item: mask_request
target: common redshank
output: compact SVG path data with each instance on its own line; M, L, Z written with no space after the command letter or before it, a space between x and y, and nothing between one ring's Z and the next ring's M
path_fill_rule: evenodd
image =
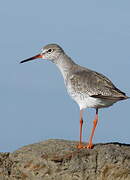
M89 149L93 148L93 144L92 141L97 124L98 120L98 110L101 108L108 107L121 100L125 100L125 99L129 98L126 94L117 88L116 87L108 78L101 74L97 72L81 66L75 63L64 51L59 45L55 44L49 44L42 48L42 49L40 53L35 56L32 57L22 61L19 63L22 63L33 60L39 58L49 60L55 64L56 64L60 71L63 76L64 82L67 89L68 93L72 98L75 102L76 101L79 106L80 110L80 138L79 143L76 148L89 148ZM87 108L95 108L96 112L95 118L93 122L93 126L89 141L86 145L83 145L82 140L82 136L83 114L83 110Z

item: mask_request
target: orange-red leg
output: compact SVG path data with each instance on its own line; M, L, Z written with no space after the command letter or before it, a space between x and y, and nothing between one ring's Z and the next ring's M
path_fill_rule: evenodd
M82 141L82 132L83 118L83 110L80 110L80 140L78 145L77 146L78 150L79 149L83 148Z
M96 109L96 114L95 118L93 122L93 126L90 138L89 137L89 142L87 146L85 147L89 149L90 149L94 148L93 147L92 141L94 134L98 121L98 109Z

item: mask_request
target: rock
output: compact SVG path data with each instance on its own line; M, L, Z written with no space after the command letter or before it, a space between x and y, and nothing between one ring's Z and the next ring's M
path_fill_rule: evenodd
M123 144L117 143L99 144L95 145L92 150L86 149L82 149L80 150L76 149L77 142L64 140L58 140L52 139L54 140L49 140L30 145L23 147L16 151L12 153L0 153L0 180L130 180L130 145Z

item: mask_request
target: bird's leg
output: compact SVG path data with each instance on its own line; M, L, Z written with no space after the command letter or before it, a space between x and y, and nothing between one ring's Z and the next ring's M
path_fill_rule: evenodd
M82 132L83 118L83 110L80 110L80 140L78 145L77 146L78 150L79 149L83 148L82 141Z
M90 149L94 148L93 147L92 141L94 134L98 121L98 109L96 109L96 114L95 118L93 122L93 126L91 134L88 145L87 144L86 148Z

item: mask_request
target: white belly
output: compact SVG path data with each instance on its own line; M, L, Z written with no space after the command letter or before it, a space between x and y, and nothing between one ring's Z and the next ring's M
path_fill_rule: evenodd
M113 105L113 103L117 102L113 100L110 100L98 98L91 97L85 94L86 95L80 94L72 94L70 95L74 101L76 101L80 108L80 109L91 108L100 108L107 107Z

